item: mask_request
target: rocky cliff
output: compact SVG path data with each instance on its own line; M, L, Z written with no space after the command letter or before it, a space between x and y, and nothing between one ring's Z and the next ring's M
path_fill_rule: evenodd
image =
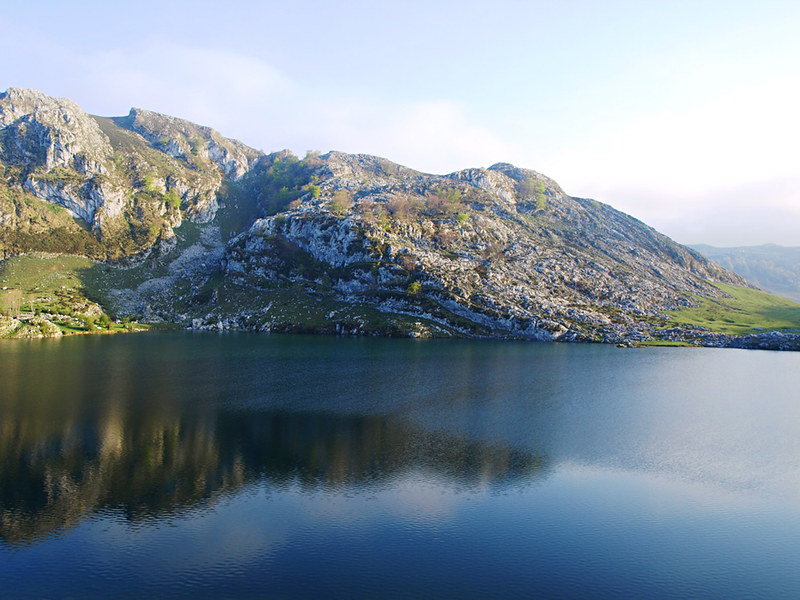
M720 298L726 295L716 284L746 285L744 280L633 218L597 201L570 197L553 181L539 173L503 163L444 175L423 174L377 157L334 152L298 158L286 151L267 155L187 121L135 108L124 118L90 117L70 101L50 98L34 91L11 89L0 96L0 153L4 181L0 194L1 245L6 256L42 250L86 255L98 261L83 282L111 314L177 322L197 328L405 335L491 336L541 340L626 342L654 339L669 323L670 311L695 304L698 298Z
M216 213L222 183L241 176L255 164L262 154L207 128L148 111L133 108L127 117L107 118L90 116L69 100L52 98L36 91L11 88L0 95L0 166L5 189L0 192L0 218L5 229L0 244L6 255L36 250L85 254L100 259L117 259L147 251L159 244L170 243L181 220L210 221ZM46 206L36 203L35 199L45 202Z

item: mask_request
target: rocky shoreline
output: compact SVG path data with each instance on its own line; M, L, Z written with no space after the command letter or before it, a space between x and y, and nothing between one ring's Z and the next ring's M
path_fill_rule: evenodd
M248 325L246 317L218 319L212 323L195 317L188 323L169 323L161 321L122 329L85 331L64 331L53 322L42 316L19 315L15 317L0 316L0 339L20 339L53 338L69 335L88 335L143 332L152 328L215 332L251 332L265 334L298 334L331 335L353 337L385 337L491 339L542 342L537 338L515 334L473 335L434 326L429 322L411 320L408 327L396 327L382 326L369 328L357 323L332 321L321 326L311 327L303 323L280 322L261 325ZM601 343L614 344L621 347L636 347L665 345L784 351L800 351L800 333L794 332L764 331L741 336L718 333L698 328L676 328L645 333L640 330L631 334L610 336L606 339L586 339L578 335L564 335L561 339L549 341L563 343Z
M569 335L557 340L547 340L556 343L597 343L614 344L621 347L639 347L664 345L784 351L800 351L800 333L775 331L754 333L740 336L713 332L701 329L673 328L668 330L655 331L652 335L638 332L634 335L609 337L603 340L591 340ZM284 334L297 333L354 337L466 338L542 342L543 340L527 336L505 334L476 336L456 333L439 334L421 321L415 322L418 330L407 332L397 330L371 329L334 322L317 328L311 328L299 323L280 323L263 326L247 326L244 319L229 318L210 323L196 317L185 329L194 331L271 333Z

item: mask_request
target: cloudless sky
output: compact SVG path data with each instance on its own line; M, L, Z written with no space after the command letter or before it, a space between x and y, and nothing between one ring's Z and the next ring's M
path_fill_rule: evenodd
M32 2L0 10L1 88L28 87L75 100L87 112L108 116L125 115L133 105L204 123L267 152L289 147L300 155L309 149L375 153L424 172L442 173L507 161L551 176L571 195L597 198L631 214L684 243L800 245L800 3L796 1L519 1L289 2L232 0L211 2Z

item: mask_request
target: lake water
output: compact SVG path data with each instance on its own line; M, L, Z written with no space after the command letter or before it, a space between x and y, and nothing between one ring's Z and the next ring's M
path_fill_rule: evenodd
M235 334L161 333L0 342L0 596L12 598L473 598L504 597L605 598L800 598L800 353L681 348L620 349L597 345L355 339Z

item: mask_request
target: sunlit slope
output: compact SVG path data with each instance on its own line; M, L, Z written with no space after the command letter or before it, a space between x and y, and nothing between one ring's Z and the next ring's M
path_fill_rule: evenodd
M129 318L123 323L113 321L96 301L97 287L88 290L85 283L92 280L87 276L97 267L85 257L65 256L30 255L10 258L0 261L0 338L51 337L66 334L122 331L134 329Z
M696 297L698 306L671 312L670 326L679 325L692 325L707 328L715 332L737 335L744 335L761 331L800 331L800 304L776 295L759 290L722 284L714 284L731 298L714 298Z

